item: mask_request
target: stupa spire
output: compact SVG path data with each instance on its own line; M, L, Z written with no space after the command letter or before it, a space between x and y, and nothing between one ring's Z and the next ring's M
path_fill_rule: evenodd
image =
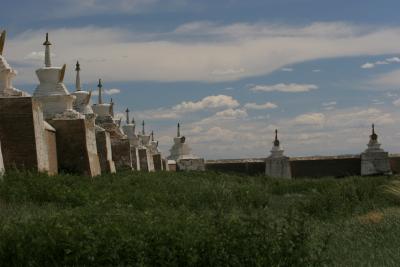
M177 137L180 137L180 123L178 123L177 126Z
M280 142L278 138L278 131L276 128L275 133L274 146L279 147L280 146Z
M75 82L76 91L81 91L80 73L80 69L81 71L79 61L77 61L75 70L76 72L76 84Z
M103 104L102 95L102 80L100 79L99 78L98 87L99 92L98 97L98 104Z
M0 38L0 55L4 54L3 53L5 42L6 36L6 32L4 29L1 33Z
M376 141L378 138L378 136L375 132L375 126L376 125L372 124L372 132L371 137L370 135L371 140Z
M154 131L152 131L151 134L151 141L154 141Z
M125 112L126 112L126 123L129 124L129 112L130 112L128 108L127 108Z
M49 40L49 35L50 34L46 33L46 39L44 43L43 44L45 47L45 67L51 67L51 61L50 52L50 48L51 44Z
M145 123L143 119L142 124L142 135L145 135Z
M135 124L135 120L133 116L132 115L132 119L131 123L134 124Z

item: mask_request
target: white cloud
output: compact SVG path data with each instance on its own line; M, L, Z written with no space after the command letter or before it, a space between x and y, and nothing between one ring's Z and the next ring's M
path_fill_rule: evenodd
M374 68L377 65L387 65L393 63L398 63L400 62L400 58L396 57L391 57L393 58L388 58L384 60L380 60L373 63L368 62L362 65L361 64L361 68L366 69Z
M58 55L53 61L54 65L67 64L66 82L74 82L73 65L78 58L82 64L82 80L95 81L100 76L109 81L149 80L154 81L202 81L213 82L228 81L267 74L293 64L316 59L352 56L371 56L400 53L400 41L399 28L372 28L368 26L363 27L337 22L335 23L315 23L304 26L285 26L262 23L249 24L241 23L226 25L199 26L195 32L181 29L191 28L185 24L171 32L153 33L138 33L127 29L90 27L76 28L53 28L50 32L50 39L53 44L52 51ZM9 39L6 44L5 55L9 60L23 66L26 61L25 56L30 54L33 49L42 49L44 30L28 30ZM31 66L24 66L19 69L20 74L16 79L16 83L36 83L34 71L43 64L33 62Z
M386 59L387 62L391 62L400 63L400 58L398 57L394 57Z
M362 65L361 64L361 68L366 69L370 69L375 67L375 64L374 63L370 63L368 62L366 63Z
M321 126L325 123L325 115L321 113L307 113L309 114L305 114L297 116L294 120L295 123L300 125L304 125Z
M292 72L293 70L293 68L282 68L281 71L288 72Z
M175 111L180 112L192 112L200 110L208 109L213 108L234 108L239 106L239 102L231 96L223 95L217 95L213 96L208 96L197 102L187 101L185 101L171 108Z
M397 99L392 102L394 106L395 105L396 107L400 107L400 98L398 99Z
M248 116L246 110L242 109L227 109L216 113L215 116L215 118L222 119L233 119L244 118Z
M309 91L318 89L318 86L313 84L299 84L293 83L289 84L279 83L280 84L270 85L257 85L250 88L251 91L258 92L271 92L275 91L284 92L294 93L303 92L309 92Z
M106 95L111 95L118 94L122 91L121 90L116 88L111 88L113 89L104 89L103 88L102 93ZM93 96L97 96L98 95L98 91L96 90L97 91L93 91L92 94Z
M204 111L216 109L225 109L232 110L240 105L238 101L231 96L223 95L214 95L205 97L199 101L195 102L191 101L185 101L172 107L168 108L161 108L153 110L149 110L143 111L138 113L139 117L146 119L173 119L180 118L181 116L190 112Z
M267 102L263 104L251 103L246 103L244 106L244 108L249 109L261 110L268 109L274 109L278 107L278 105L274 103L268 102Z
M317 73L322 71L319 69L315 69L311 71L313 72Z
M322 103L322 106L326 107L327 106L334 106L338 103L335 101L329 101L331 102L326 102Z

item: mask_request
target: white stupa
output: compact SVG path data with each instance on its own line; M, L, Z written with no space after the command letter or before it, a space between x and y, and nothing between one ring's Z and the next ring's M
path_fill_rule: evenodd
M136 128L135 121L133 117L131 122L130 119L130 112L128 108L127 108L125 112L126 112L126 125L122 126L122 128L124 132L127 136L130 142L131 146L138 147L139 145L139 139L135 132Z
M277 178L283 178L290 179L291 177L291 172L289 158L283 155L284 151L281 147L280 142L278 138L278 131L276 128L275 133L275 138L273 142L273 146L270 152L271 152L270 156L266 159L266 167L265 172L266 176Z
M154 137L154 133L152 130L151 135L151 139L149 143L148 148L151 151L149 152L153 155L161 153L160 152L158 148L159 142L157 141L155 141Z
M80 66L79 61L77 61L75 70L76 72L75 92L72 93L76 98L73 104L74 109L79 112L85 115L90 115L94 114L90 101L91 99L92 91L88 91L82 90L81 86L80 77Z
M42 103L45 118L48 119L56 118L71 119L82 118L81 114L73 109L73 104L75 97L69 93L63 82L65 73L66 66L64 63L63 67L52 67L51 63L50 50L51 43L49 42L48 33L46 33L46 39L43 44L45 47L45 67L35 70L40 83L36 88L33 95L36 99Z
M191 158L197 158L197 157L191 154L191 149L187 143L186 144L186 140L185 136L181 136L180 129L180 123L178 123L177 128L177 136L173 138L174 142L174 143L170 150L170 156L167 158L170 160L174 160L176 161L180 159Z
M96 124L100 126L109 132L111 138L126 138L126 136L120 127L120 122L117 122L113 117L114 114L113 109L114 104L111 99L111 103L103 103L102 94L102 87L103 87L101 78L99 79L98 88L98 103L92 105L92 109L97 116L96 119Z
M144 147L148 147L150 143L151 136L146 134L145 129L145 123L146 122L142 121L142 132L138 135L139 141L139 146Z
M13 87L12 82L13 78L17 75L17 71L12 68L8 63L3 55L3 52L5 43L6 35L6 31L2 31L2 32L0 36L0 97L22 97L29 96L29 94Z
M276 128L275 133L275 138L273 144L273 146L270 152L271 152L270 157L273 158L277 158L284 157L283 152L284 154L284 150L282 148L281 150L280 142L278 138L278 131Z
M361 175L388 175L392 174L390 164L389 153L384 151L381 147L381 145L378 141L378 136L375 132L375 126L376 125L372 124L372 133L370 137L369 143L367 144L368 148L361 154Z

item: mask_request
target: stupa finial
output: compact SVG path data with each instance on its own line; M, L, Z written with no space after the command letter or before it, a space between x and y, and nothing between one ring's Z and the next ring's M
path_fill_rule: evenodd
M180 123L178 123L177 126L177 137L180 137Z
M378 138L378 136L375 132L375 126L376 125L372 124L372 133L370 137L372 141L373 139L375 142Z
M132 115L132 119L131 123L134 124L135 124L135 120L133 116Z
M3 30L0 35L0 55L4 54L3 53L5 42L6 36L6 32L7 31Z
M126 123L129 124L129 114L130 110L127 108L125 112L126 112Z
M46 33L46 39L44 43L43 44L45 47L45 67L51 67L51 61L50 52L50 48L51 44L49 40L49 35L50 34Z
M274 146L278 147L280 144L280 142L278 138L278 131L279 130L275 129L275 135Z
M142 135L145 135L145 123L143 119L142 124Z
M75 82L76 91L81 91L80 75L80 69L81 71L79 61L77 61L76 64L76 69L75 67L76 75L76 84Z
M151 141L154 141L154 131L152 131L151 134Z
M99 91L98 98L98 104L103 104L102 95L102 81L103 80L99 79L98 86Z

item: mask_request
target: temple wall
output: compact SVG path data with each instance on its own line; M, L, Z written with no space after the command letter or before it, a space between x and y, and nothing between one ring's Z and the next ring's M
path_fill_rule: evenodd
M16 97L14 98L0 98L0 140L2 140L2 146L3 158L5 169L16 168L21 168L30 170L48 172L49 170L49 160L46 136L42 110L40 104L29 97Z
M153 157L154 169L156 171L160 171L164 170L163 165L163 161L162 157L160 153L156 154L155 154L151 157Z
M97 131L96 133L96 137L97 151L99 159L102 174L103 173L115 173L116 171L115 164L113 160L112 159L112 149L111 145L110 134L106 131Z
M131 147L128 139L119 139L111 138L112 152L112 157L117 171L121 170L132 169L132 165L131 152L130 147Z
M140 169L141 171L150 172L154 171L154 164L152 155L151 155L149 150L146 148L139 148L138 150Z
M101 170L97 152L98 151L93 148L97 146L92 144L96 141L93 137L94 136L94 124L92 128L85 119L75 119L71 120L49 120L49 122L56 130L57 155L59 166L59 170L66 172L76 173L93 177L101 174Z
M310 177L341 177L355 175L361 175L361 160L360 155L349 155L351 156L313 157L290 158L290 167L293 178ZM265 164L265 159L259 158L261 159L248 159L226 160L212 160L206 161L206 169L211 171L240 173L250 175L264 175L266 165ZM390 155L390 163L392 172L396 174L400 173L400 155Z
M49 163L49 174L57 174L58 172L58 164L57 155L56 132L51 130L46 130L45 133L47 144Z
M0 177L4 172L5 170L4 165L2 153L1 146L1 141L0 143Z

